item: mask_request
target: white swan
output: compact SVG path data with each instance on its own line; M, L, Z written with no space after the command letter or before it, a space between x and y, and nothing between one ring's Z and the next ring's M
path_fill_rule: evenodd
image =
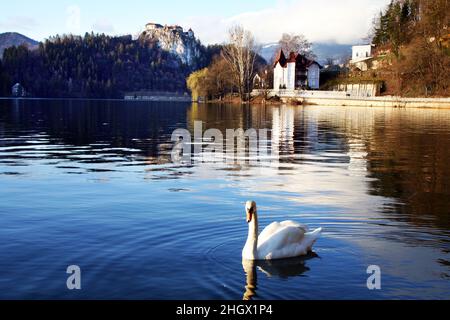
M310 233L308 228L304 225L291 221L285 221L280 223L275 222L266 227L258 237L258 221L256 203L253 201L247 201L246 206L247 222L249 226L248 238L243 250L242 255L243 259L248 260L271 260L298 257L305 254L312 250L312 246L319 237L322 231L322 227Z

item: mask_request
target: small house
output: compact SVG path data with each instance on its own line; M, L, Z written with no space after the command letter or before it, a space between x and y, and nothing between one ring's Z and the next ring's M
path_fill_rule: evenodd
M26 91L24 87L19 83L17 83L12 87L11 92L13 97L25 97L26 95Z
M374 47L374 45L370 44L366 44L362 45L357 45L352 47L352 60L350 61L350 65L357 69L361 71L366 71L372 68L372 62L374 59L373 51Z

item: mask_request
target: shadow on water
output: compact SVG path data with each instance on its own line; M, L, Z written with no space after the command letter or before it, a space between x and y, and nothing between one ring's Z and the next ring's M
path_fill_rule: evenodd
M242 300L251 300L257 297L258 276L257 271L259 271L267 277L271 278L274 277L285 279L302 276L306 272L310 271L310 268L306 265L306 261L320 257L315 253L311 251L308 255L294 258L277 260L263 260L257 261L247 260L243 260L242 263L246 276L246 281L245 292Z

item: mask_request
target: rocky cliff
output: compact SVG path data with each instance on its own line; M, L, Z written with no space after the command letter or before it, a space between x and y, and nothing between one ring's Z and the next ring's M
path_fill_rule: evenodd
M149 23L141 34L139 38L141 41L145 41L157 43L160 48L178 56L183 63L193 67L197 64L197 62L201 55L202 44L195 38L194 32L190 29L185 32L182 27L176 25L172 26L164 26L154 23Z

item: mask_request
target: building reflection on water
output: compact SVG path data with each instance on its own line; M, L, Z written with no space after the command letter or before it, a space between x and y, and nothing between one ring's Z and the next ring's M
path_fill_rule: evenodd
M269 147L279 161L266 166L262 158L257 166L241 163L227 173L233 181L239 181L240 173L246 177L253 175L272 177L282 176L277 188L288 193L288 198L305 204L324 203L330 204L357 201L356 196L368 202L373 201L372 195L395 200L386 205L374 201L382 207L381 212L396 219L417 225L432 226L448 233L450 225L450 112L442 110L314 107L205 105L161 104L150 105L143 103L104 101L67 101L62 106L60 101L43 101L31 101L32 108L19 101L0 115L1 148L25 145L35 138L48 145L58 145L67 152L43 149L34 158L63 160L88 165L102 165L101 169L116 171L118 166L143 167L146 173L145 178L175 178L196 173L202 176L215 176L223 168L201 164L184 168L173 168L171 161L171 133L178 128L186 128L193 132L194 121L202 121L205 129L216 128L223 132L227 129L269 129ZM255 191L266 191L274 185L261 183L253 187ZM16 154L15 160L22 163L31 160ZM3 150L2 159L11 157ZM302 199L301 194L307 194L309 199ZM11 103L6 99L2 104Z
M424 226L434 226L445 232L450 231L450 165L450 111L414 109L416 110L364 108L304 107L235 106L223 105L211 108L201 105L194 105L187 109L187 120L188 128L192 128L194 121L203 121L207 128L218 128L224 132L228 128L269 128L271 135L271 152L279 158L279 165L260 168L256 172L262 175L283 175L284 183L279 186L280 190L300 194L310 189L339 190L335 197L329 196L328 202L341 201L346 190L357 191L361 198L374 195L396 200L386 204L380 204L381 212L397 220ZM320 166L320 170L309 172L311 162ZM321 196L310 198L317 202L328 200ZM338 171L343 165L346 171L344 179ZM357 201L353 193L346 201ZM249 167L241 166L240 170L249 170ZM265 186L259 186L259 190L263 190Z

